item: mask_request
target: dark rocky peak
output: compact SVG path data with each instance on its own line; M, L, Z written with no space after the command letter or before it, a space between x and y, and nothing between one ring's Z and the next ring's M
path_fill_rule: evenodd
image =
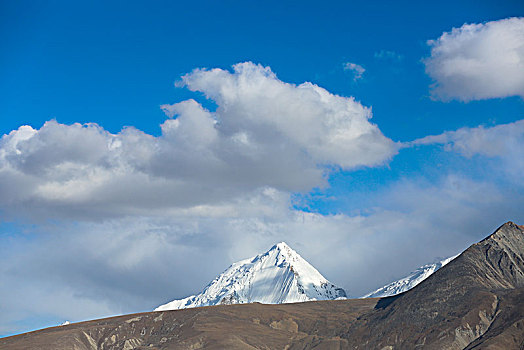
M511 305L507 300L507 294L518 293L524 288L524 233L523 228L509 221L500 227L492 234L478 243L472 245L456 258L414 288L398 296L384 299L379 302L374 312L362 316L362 322L349 329L345 336L355 348L372 348L409 349L421 345L429 349L464 349L469 344L485 334L496 317L501 306L506 304Z
M484 280L483 284L494 289L503 288L515 288L524 287L524 231L523 227L512 222L507 222L485 239L467 249L463 254L467 258L468 262L476 268L478 277Z

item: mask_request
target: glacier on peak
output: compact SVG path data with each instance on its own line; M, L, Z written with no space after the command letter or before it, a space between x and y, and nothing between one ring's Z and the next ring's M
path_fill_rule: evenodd
M318 300L329 300L347 298L344 290L334 285L325 278L311 265L284 242L280 242L264 253L251 258L236 262L206 286L202 293L173 301L157 307L154 311L161 311L224 304L236 304L258 302L266 304L274 304L300 302Z
M390 283L380 288L361 297L362 298L367 298L384 297L393 296L407 291L419 284L439 269L447 264L459 255L457 255L450 257L432 264L427 264L418 268L405 277L396 281Z

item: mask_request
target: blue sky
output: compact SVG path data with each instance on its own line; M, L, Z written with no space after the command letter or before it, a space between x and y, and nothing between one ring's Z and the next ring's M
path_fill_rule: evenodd
M157 135L164 116L157 107L167 102L187 98L187 92L173 87L173 81L196 67L214 67L227 68L238 62L249 61L269 65L282 81L296 83L311 81L337 94L353 96L374 109L374 120L386 134L396 140L410 140L421 136L467 125L472 126L482 123L511 121L518 116L521 101L484 101L470 105L433 103L427 99L430 80L425 74L421 59L430 53L425 41L441 35L443 31L469 23L477 23L518 15L524 10L521 2L474 1L421 3L405 2L328 2L321 7L315 2L196 2L192 4L171 1L148 4L137 2L95 2L85 3L52 1L2 2L2 80L0 87L2 99L2 132L8 132L23 123L38 127L52 117L63 123L82 122L97 122L110 131L117 132L126 124ZM367 68L363 80L356 83L342 71L343 62L354 62ZM375 57L380 51L393 52L401 57L400 61L390 58L380 59Z
M150 309L166 301L196 292L232 262L269 248L274 242L285 240L330 279L357 297L434 259L454 255L509 219L523 223L524 187L520 170L524 170L524 100L522 21L524 6L521 1L469 1L411 2L406 1L258 2L135 2L1 1L0 8L0 134L4 135L0 147L0 249L3 253L0 275L11 287L0 288L0 336L60 323Z

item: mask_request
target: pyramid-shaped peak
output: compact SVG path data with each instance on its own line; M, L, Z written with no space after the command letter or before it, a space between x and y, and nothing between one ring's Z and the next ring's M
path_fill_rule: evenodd
M282 241L274 245L273 248L281 250L289 250L294 251L286 242Z
M501 228L504 227L509 227L507 228L515 227L519 229L524 231L524 225L520 225L514 222L510 221L508 221L508 222L501 226Z
M304 263L308 264L299 254L286 243L283 241L276 244L268 251L264 255L268 255L272 256L281 262L286 261L289 263L295 262L299 260L304 262Z
M522 230L524 227L523 225L519 225L514 222L510 221L508 221L497 229L497 231L503 228L518 228Z
M299 254L286 243L283 241L272 246L265 254L272 253L274 252L279 255L290 256L299 256Z
M489 242L494 241L501 242L514 241L515 239L519 240L519 236L521 236L524 231L524 225L519 225L511 221L508 221L496 229L495 232L490 235L483 240L474 245L483 245Z
M331 283L324 277L310 264L284 242L280 242L271 247L268 251L249 259L245 259L233 264L215 279L199 294L190 296L186 298L172 301L157 308L156 311L224 304L250 303L255 302L274 304L320 300L328 300L347 297L345 291Z
M523 228L523 225L519 225L511 221L509 221L507 222L500 227L499 228L499 229L505 227L517 227L521 229Z

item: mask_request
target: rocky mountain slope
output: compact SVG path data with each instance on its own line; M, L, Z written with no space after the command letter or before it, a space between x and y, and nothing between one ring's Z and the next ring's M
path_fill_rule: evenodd
M483 342L495 336L492 325L497 320L504 323L504 331L515 328L520 329L521 333L509 349L522 347L524 340L524 327L523 299L518 300L518 296L524 294L524 228L509 221L482 241L471 246L451 262L436 272L416 287L398 296L381 299L375 311L362 316L355 326L349 328L342 336L350 341L349 345L354 348L379 348L404 349L422 345L427 349L464 349L484 337Z
M413 288L429 277L432 274L439 269L444 266L458 256L458 255L434 263L423 265L405 277L396 281L390 283L376 290L361 297L362 298L367 298L382 297L393 296L407 291Z
M257 304L225 305L130 315L67 325L0 339L0 349L256 349L495 349L524 349L524 227L509 222L481 242L473 245L452 261L411 290L393 297L309 302L293 304L267 305Z
M325 278L311 265L285 243L281 241L266 252L249 259L243 260L233 264L206 287L202 293L178 300L174 300L155 309L155 311L161 311L204 306L227 304L240 304L256 302L267 304L274 304L320 300L330 300L347 297L345 291L331 283Z

